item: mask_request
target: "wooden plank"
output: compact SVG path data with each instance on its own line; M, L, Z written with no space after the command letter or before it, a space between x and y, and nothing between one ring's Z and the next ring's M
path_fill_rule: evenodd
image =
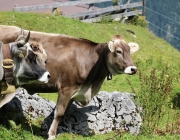
M132 3L121 5L120 6L121 9L132 8L142 6L142 2L134 2L136 3Z
M128 8L132 8L142 6L142 2L135 2L137 3L133 3L117 6L112 6L104 8L94 10L90 11L85 11L87 12L73 14L69 15L64 15L70 18L84 17L85 16L90 15L88 16L95 15L99 15L104 13L113 12L111 11L116 11Z
M68 6L79 5L89 4L93 3L97 3L110 1L112 0L81 0L77 1L73 1L63 2L58 2L51 4L36 5L32 6L25 6L19 7L17 6L13 7L13 11L22 11L20 12L26 11L30 11L44 9L51 9L64 6Z
M141 15L142 14L142 10L135 10L137 11L132 11L124 13L117 14L104 17L105 18L115 19L116 18L120 18L124 16L130 16L137 15ZM82 20L84 22L97 22L101 21L102 17L97 17L95 18L94 18Z

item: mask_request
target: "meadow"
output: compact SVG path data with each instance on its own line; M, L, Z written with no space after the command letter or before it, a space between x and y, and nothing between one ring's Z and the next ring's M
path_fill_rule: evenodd
M64 34L76 37L86 38L95 42L108 42L114 35L119 34L123 36L126 42L135 42L139 44L140 50L134 54L132 54L132 58L138 69L137 75L123 75L113 76L113 80L109 81L105 80L100 90L104 90L108 92L115 91L135 93L137 97L136 102L139 106L143 108L141 115L143 122L140 134L136 136L129 134L125 132L117 131L107 134L102 135L84 136L66 133L58 136L57 140L109 140L120 140L118 139L127 140L135 140L133 139L146 140L152 139L159 140L161 139L166 140L176 140L180 139L180 72L180 52L172 46L162 39L159 38L149 31L147 27L143 27L138 24L134 25L129 23L125 24L121 24L120 22L106 22L106 21L99 23L84 23L78 20L66 18L62 16L52 16L48 14L30 13L8 12L0 12L0 25L14 25L25 29L50 33ZM43 118L33 120L26 118L20 125L16 125L13 121L9 121L10 126L4 126L0 124L0 140L33 140L40 140L47 139L47 137L43 137L39 135L39 131ZM44 93L46 94L38 93L42 97L56 102L57 97L57 93ZM135 33L136 37L135 37L126 30L131 30Z

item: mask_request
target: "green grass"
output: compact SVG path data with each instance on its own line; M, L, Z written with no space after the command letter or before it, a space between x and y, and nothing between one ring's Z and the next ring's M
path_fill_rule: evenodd
M101 90L105 90L109 92L114 91L127 92L131 92L135 91L137 97L143 99L143 98L149 102L146 102L141 101L141 105L147 105L146 103L150 106L148 109L157 105L157 102L153 100L155 97L159 100L163 96L163 92L158 92L156 96L150 99L150 97L153 92L150 92L153 88L146 86L145 82L140 82L140 74L143 73L144 78L148 78L153 70L156 69L157 75L153 78L159 78L160 74L164 71L167 73L161 78L171 77L172 81L171 85L172 89L170 93L169 91L167 96L161 104L158 109L161 109L163 114L159 120L154 120L153 123L156 124L160 124L155 128L153 133L141 133L140 135L136 136L124 133L114 132L108 134L100 135L95 135L87 137L84 137L80 135L70 134L61 134L57 139L64 140L70 140L74 139L83 140L103 140L112 138L112 139L135 140L133 139L146 140L152 139L161 140L159 139L168 140L176 140L180 139L179 135L174 133L178 128L178 119L180 115L179 111L180 105L180 74L179 70L180 66L180 54L178 50L174 48L169 44L165 41L157 37L153 34L146 28L141 27L128 24L122 24L117 22L101 23L84 23L78 20L70 19L60 16L51 16L47 14L28 13L8 12L0 12L0 24L5 25L13 25L21 27L28 30L32 30L45 32L50 33L56 33L69 35L77 37L82 37L97 42L108 42L114 35L119 34L124 37L126 42L137 42L140 46L140 50L136 53L131 55L139 70L137 74L131 76L127 75L123 75L113 76L113 79L110 81L105 80L102 86ZM33 134L30 126L22 122L22 126L13 128L14 127L7 128L4 126L0 126L0 140L11 139L29 139L40 140L45 139L39 135L39 128L42 121L36 120L32 124ZM39 93L42 97L56 102L57 97L57 93L49 93L45 94ZM134 31L137 37L135 38L128 32L125 30L130 30ZM149 116L144 117L144 122L152 118ZM142 92L141 84L143 84L146 90ZM159 88L164 89L162 88L166 86L159 85ZM159 115L158 111L156 109L156 115ZM149 81L153 83L153 79ZM149 128L145 125L145 129Z
M53 101L56 103L58 95L58 93L39 93L38 95L42 97L43 98Z

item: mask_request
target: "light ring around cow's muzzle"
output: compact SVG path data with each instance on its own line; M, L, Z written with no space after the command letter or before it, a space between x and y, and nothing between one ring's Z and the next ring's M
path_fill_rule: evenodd
M124 73L129 74L131 75L136 73L137 71L137 67L135 66L128 66L124 71Z

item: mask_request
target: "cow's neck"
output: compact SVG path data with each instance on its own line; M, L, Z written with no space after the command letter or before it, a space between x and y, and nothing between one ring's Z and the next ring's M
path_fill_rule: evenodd
M103 51L105 52L102 53L103 57L103 60L104 66L108 74L107 75L107 80L112 80L112 74L108 68L106 62L107 58L107 54L109 51L108 44L106 44L104 50Z
M104 81L105 78L107 77L108 80L111 80L106 76L110 76L111 78L111 74L106 64L107 56L109 52L109 49L107 44L106 44L96 64L95 64L92 70L92 72L94 68L94 70L95 72L92 83L93 83L92 86L92 90L93 96L100 90L101 86Z
M109 52L109 50L107 46L106 45L100 54L99 58L94 66L93 66L86 79L79 91L75 92L71 99L76 101L80 106L84 106L88 104L93 97L97 94L100 89L103 82L108 73L106 65L103 63L107 60L104 60L107 55Z
M100 89L102 84L104 81L104 80L108 74L109 72L105 63L107 55L109 51L108 47L106 46L105 46L98 60L94 66L93 66L84 83L81 89L82 90L84 90L84 87L87 91L90 87L91 89L92 96L91 97L95 96Z

